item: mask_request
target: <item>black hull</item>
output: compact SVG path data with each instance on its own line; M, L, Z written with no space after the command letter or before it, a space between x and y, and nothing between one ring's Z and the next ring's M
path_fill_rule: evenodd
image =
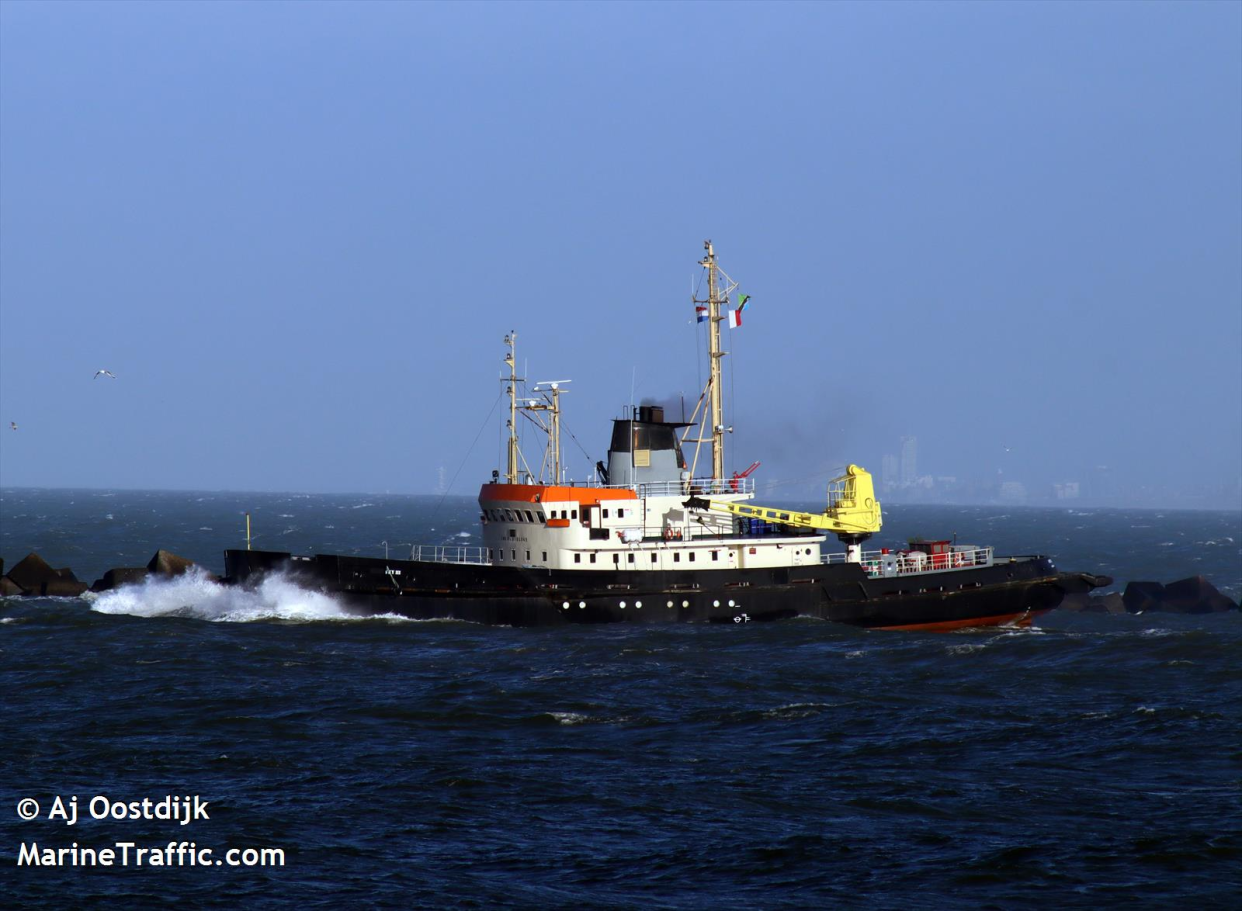
M811 565L776 569L680 571L566 570L392 560L325 555L298 557L279 552L230 550L225 552L226 581L250 586L272 571L288 573L307 586L341 596L349 608L363 615L395 614L416 619L454 619L494 625L527 626L591 623L746 622L811 617L867 628L938 629L1024 622L1058 606L1067 593L1087 591L1110 580L1085 574L1059 573L1045 556L1009 558L991 566L929 572L892 578L869 578L859 564Z

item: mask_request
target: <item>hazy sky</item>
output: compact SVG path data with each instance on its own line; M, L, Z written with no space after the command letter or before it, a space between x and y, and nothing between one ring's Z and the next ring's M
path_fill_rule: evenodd
M580 479L608 447L610 421L633 398L696 398L703 369L689 296L704 238L714 239L722 266L754 297L743 327L726 337L731 469L761 458L760 477L791 479L854 460L875 470L904 434L918 436L921 473L1023 480L1031 487L1085 478L1102 464L1126 487L1184 488L1237 487L1242 463L1242 3L517 4L4 3L0 23L0 485L431 492L442 464L451 478L481 430L453 491L468 494L503 460L498 377L509 328L532 380L572 378L564 419L592 460L566 440L571 473Z

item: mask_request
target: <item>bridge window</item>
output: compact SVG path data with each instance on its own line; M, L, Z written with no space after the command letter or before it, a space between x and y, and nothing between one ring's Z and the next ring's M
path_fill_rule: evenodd
M528 522L532 523L535 521L530 510L526 510L525 513Z
M542 523L546 521L546 519L545 515L541 510L538 514L539 521Z

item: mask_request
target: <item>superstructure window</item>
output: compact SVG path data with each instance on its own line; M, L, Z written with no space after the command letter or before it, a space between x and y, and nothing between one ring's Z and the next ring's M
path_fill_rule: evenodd
M581 554L575 552L574 557L574 563L578 564L579 563L581 562Z
M680 562L681 556L680 552L674 552L673 556L674 562Z
M620 554L613 554L613 560L614 564L619 564L620 560L619 559Z
M695 552L690 552L689 555L689 561L694 563L696 555Z
M515 562L517 558L516 555L516 550L512 550L511 552L512 558Z
M542 561L546 563L548 558L547 556L547 552L542 552Z
M635 556L633 553L629 553L631 554L628 554L628 562L632 564L635 562Z
M531 557L531 553L528 549L526 552L526 559L529 563Z
M658 559L658 555L656 553L652 553L651 556L651 561L652 563L656 563Z
M623 518L624 516L624 509L622 508L618 508L617 513L617 517L619 518Z
M596 553L591 553L590 556L590 563L593 563L592 564L596 563Z
M609 509L605 508L602 511L602 517L606 519L609 518Z
M713 561L718 561L719 557L719 552L714 550L711 553Z
M578 512L575 508L572 512L571 518L576 520L577 518L578 520Z

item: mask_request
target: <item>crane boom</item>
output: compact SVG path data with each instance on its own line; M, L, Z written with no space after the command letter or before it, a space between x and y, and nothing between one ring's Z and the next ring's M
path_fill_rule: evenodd
M823 513L804 513L788 510L734 502L711 500L693 496L682 504L689 509L709 510L760 519L769 522L833 532L845 539L864 538L880 530L882 523L881 507L875 496L872 476L863 468L850 464L845 474L832 480L829 485L827 506Z

